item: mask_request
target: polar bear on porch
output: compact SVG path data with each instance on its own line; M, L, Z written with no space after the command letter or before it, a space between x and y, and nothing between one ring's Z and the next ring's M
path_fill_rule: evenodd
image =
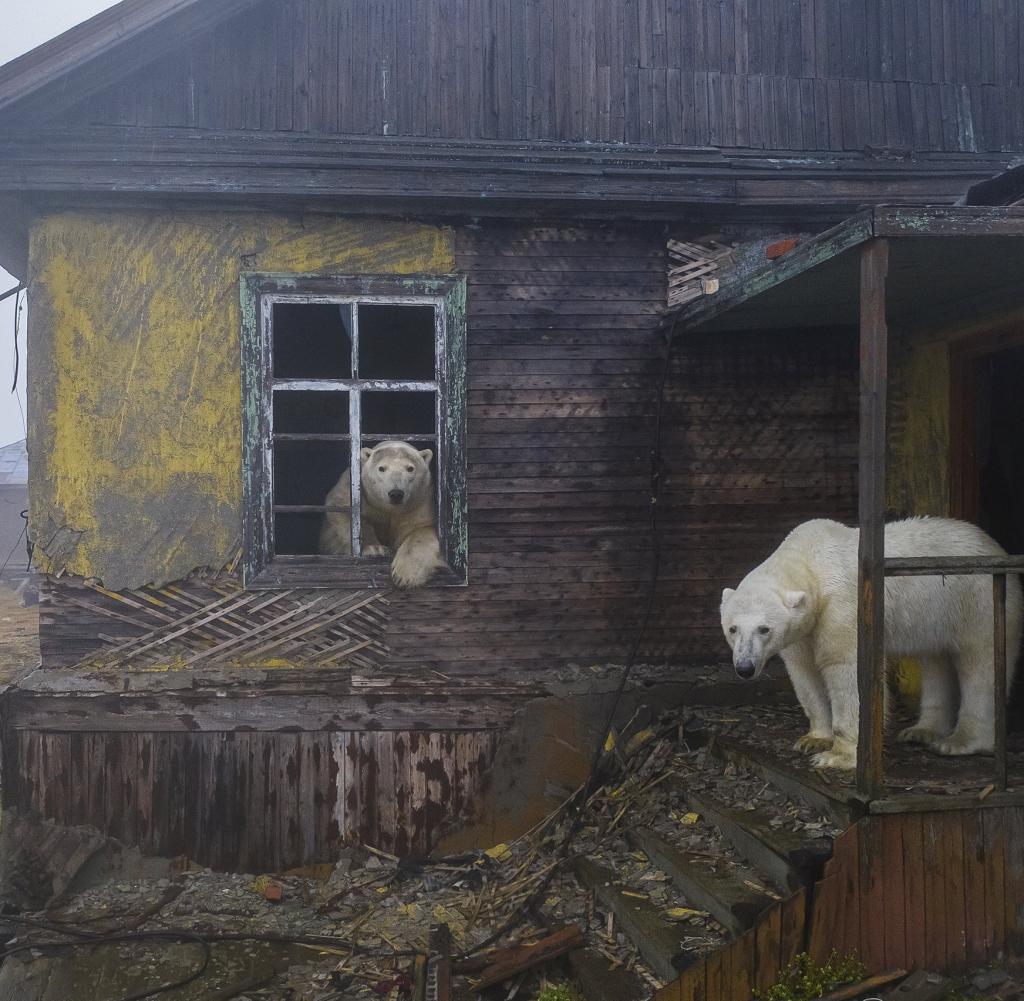
M720 621L733 653L734 668L741 678L756 678L772 655L780 655L811 726L795 748L814 755L814 767L855 768L858 728L857 637L858 530L830 520L813 520L796 527L766 561L751 571L736 588L723 590ZM924 744L937 753L955 755L992 751L994 742L992 591L987 576L888 577L885 586L885 647L887 658L914 657L922 664L921 718L899 734L899 740ZM885 556L1003 556L1005 551L980 529L964 522L938 518L915 518L886 525ZM1022 598L1019 578L1011 575L1007 582L1007 677L1011 682L1022 633Z
M404 441L384 441L373 448L365 447L360 450L361 509L360 513L362 554L368 556L392 555L391 576L396 586L405 588L423 586L436 570L444 566L437 533L433 477L429 465L433 457L432 450L418 450ZM319 552L330 555L351 555L351 518L349 513L327 511L320 534ZM326 506L348 506L351 502L350 470L346 469L327 496Z

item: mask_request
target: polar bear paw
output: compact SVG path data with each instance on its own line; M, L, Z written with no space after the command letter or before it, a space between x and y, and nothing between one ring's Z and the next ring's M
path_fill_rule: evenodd
M377 544L375 545L364 545L361 550L362 556L375 557L385 556L389 554L389 549L383 545Z
M815 768L828 769L851 770L856 767L856 749L836 740L833 744L832 749L815 754L811 759L811 765Z
M424 563L421 559L407 557L400 554L394 558L391 567L391 575L393 583L399 588L408 588L421 587L428 582L435 568L434 563Z
M991 744L979 739L970 739L953 735L946 738L939 739L930 745L930 749L939 754L950 756L957 756L977 754L990 754L994 752Z
M807 754L831 750L834 738L809 732L797 739L793 746L793 750Z
M906 728L900 731L896 738L899 742L923 745L930 747L943 740L946 735L929 727L918 724Z

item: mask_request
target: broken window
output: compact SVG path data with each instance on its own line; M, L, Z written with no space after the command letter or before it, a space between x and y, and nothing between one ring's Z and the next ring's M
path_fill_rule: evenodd
M363 451L387 441L403 441L429 458L441 551L453 573L442 575L445 583L464 583L466 564L464 462L464 285L462 280L385 277L324 278L249 274L242 281L246 515L243 572L246 586L389 586L389 558L367 542L361 474Z

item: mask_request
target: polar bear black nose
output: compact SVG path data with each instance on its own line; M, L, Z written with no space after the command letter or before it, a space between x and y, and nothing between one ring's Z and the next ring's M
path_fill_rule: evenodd
M740 662L734 665L736 673L741 679L748 680L754 677L757 668L753 662Z
M405 496L405 492L400 489L393 489L389 491L388 496L390 500L393 504L397 504L401 503Z

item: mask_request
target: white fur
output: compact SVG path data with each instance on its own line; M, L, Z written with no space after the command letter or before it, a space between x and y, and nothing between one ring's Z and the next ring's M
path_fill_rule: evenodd
M817 767L855 768L858 726L857 647L857 566L858 530L829 520L813 520L796 527L773 554L745 577L736 590L724 590L720 616L738 674L756 677L772 655L781 655L810 725L809 732L796 743L799 750L816 753L813 762ZM887 658L914 657L922 664L921 713L917 723L901 732L898 739L925 744L938 753L953 755L989 752L993 749L993 630L991 582L988 576L887 577L885 587L885 647ZM885 526L885 556L967 556L1004 555L1004 550L978 527L952 519L916 518ZM1007 676L1012 681L1022 634L1022 598L1019 578L1010 576L1007 589Z
M436 527L436 511L432 476L429 466L433 453L429 450L418 451L407 442L385 441L375 447L361 449L361 550L366 557L393 553L391 568L392 581L399 587L416 587L425 584L436 569L443 567ZM325 516L319 543L320 553L335 555L351 555L351 518L347 512L327 512ZM326 505L349 506L351 493L350 470L346 469L326 498ZM395 501L389 494L400 490L402 497Z

